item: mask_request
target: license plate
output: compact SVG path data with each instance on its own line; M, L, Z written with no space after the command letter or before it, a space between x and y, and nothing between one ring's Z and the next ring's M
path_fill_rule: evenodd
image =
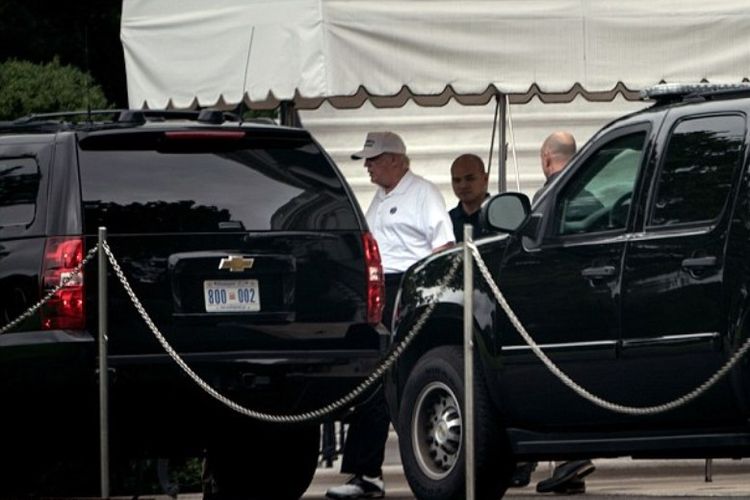
M258 280L216 280L214 281L204 281L204 299L206 312L251 312L260 311L260 302Z

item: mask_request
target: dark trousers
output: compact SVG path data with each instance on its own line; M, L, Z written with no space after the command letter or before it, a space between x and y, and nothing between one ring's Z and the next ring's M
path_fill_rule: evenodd
M389 415L381 383L376 392L367 402L360 406L350 419L349 428L345 442L341 469L341 473L365 475L375 477L382 475L382 467L390 422ZM383 322L390 330L395 297L403 274L385 274L385 300L383 316Z

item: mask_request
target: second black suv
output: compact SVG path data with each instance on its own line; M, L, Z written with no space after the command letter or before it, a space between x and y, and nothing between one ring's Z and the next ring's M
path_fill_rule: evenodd
M315 409L340 397L370 373L388 341L381 320L383 284L378 249L352 193L335 165L306 130L225 120L222 113L136 111L106 112L100 114L39 116L0 125L0 323L5 324L20 315L69 275L96 242L98 227L107 227L109 246L148 313L174 349L213 388L238 403L258 411L286 414ZM271 498L297 498L306 490L316 468L319 445L319 424L265 424L240 415L214 400L188 379L156 341L110 268L108 285L111 442L113 461L137 456L170 457L207 453L213 493ZM48 485L52 494L83 494L76 483L85 469L98 485L97 292L97 268L95 259L35 314L0 336L0 427L4 436L0 486L3 492L32 490ZM94 465L72 469L74 463Z
M655 105L609 124L591 139L531 209L525 195L507 192L489 200L482 210L486 225L511 233L478 239L476 245L494 280L531 337L566 375L596 396L627 407L649 407L673 401L709 380L750 337L750 175L748 157L750 88L670 88L654 88ZM476 470L478 498L498 498L508 486L514 462L621 456L665 458L750 457L750 365L745 357L710 389L677 408L638 415L596 405L570 388L539 359L510 322L486 282L475 269L474 309ZM439 285L458 248L417 263L405 276L400 295L395 341L400 341L431 301L439 302L424 329L389 376L388 401L398 436L405 473L418 499L462 499L464 487L462 328L463 290L459 279L438 296Z

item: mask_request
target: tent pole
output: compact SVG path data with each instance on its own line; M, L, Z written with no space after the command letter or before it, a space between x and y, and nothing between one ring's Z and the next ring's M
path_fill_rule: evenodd
M279 109L279 114L280 124L286 126L301 128L301 121L297 109L296 109L294 101L281 101Z
M498 167L497 171L498 175L498 180L497 187L498 193L504 193L507 189L507 182L506 180L507 162L506 125L507 103L505 94L499 93L495 95L499 105L499 114L498 119L499 123L498 144Z

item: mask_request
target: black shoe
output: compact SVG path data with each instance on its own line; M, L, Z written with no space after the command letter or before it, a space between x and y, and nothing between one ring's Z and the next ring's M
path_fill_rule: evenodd
M585 493L586 491L585 481L582 479L574 478L553 489L552 492L556 494L568 495L581 494Z
M536 469L537 463L535 462L522 462L516 464L515 470L511 478L510 487L518 488L527 486L530 482L532 472Z
M576 479L580 480L594 471L595 467L590 460L581 460L575 461L565 462L555 468L552 477L539 482L536 488L537 492L541 493L552 492L561 487L570 481Z
M329 498L336 499L383 498L385 494L384 483L382 477L371 477L360 475L353 475L345 484L328 489L325 495Z

